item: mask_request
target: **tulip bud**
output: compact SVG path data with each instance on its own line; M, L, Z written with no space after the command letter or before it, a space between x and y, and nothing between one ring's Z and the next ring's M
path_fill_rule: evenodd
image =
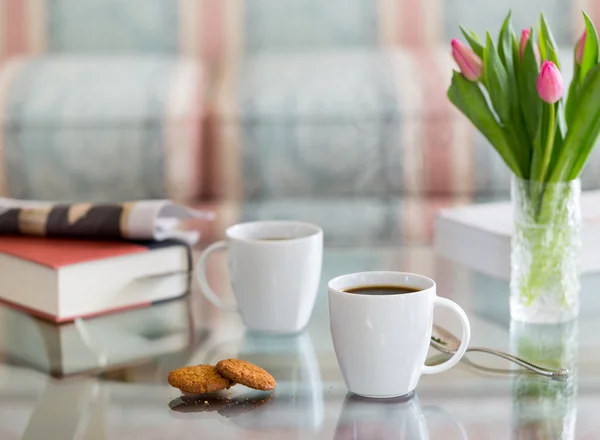
M524 57L525 50L530 37L531 31L528 29L523 29L521 34L520 45L520 58L523 59ZM533 48L536 59L538 66L540 63L540 56L539 51L536 44L535 45L535 41L532 41Z
M576 45L576 61L578 65L581 65L583 58L584 51L587 33L585 30Z
M563 79L559 70L552 61L545 61L542 65L540 73L537 80L537 90L542 100L548 103L552 104L561 99L564 93Z
M457 39L453 39L451 43L452 49L452 55L464 77L471 81L476 81L480 79L483 73L483 64L481 59L470 49Z
M527 43L530 37L530 30L528 29L523 29L521 34L520 45L520 55L521 59L523 59Z

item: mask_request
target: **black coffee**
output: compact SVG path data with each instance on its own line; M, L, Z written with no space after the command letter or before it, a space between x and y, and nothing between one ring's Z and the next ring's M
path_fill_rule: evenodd
M362 286L349 288L343 291L350 293L368 295L391 295L413 293L423 289L405 286L391 285L373 285L371 286Z

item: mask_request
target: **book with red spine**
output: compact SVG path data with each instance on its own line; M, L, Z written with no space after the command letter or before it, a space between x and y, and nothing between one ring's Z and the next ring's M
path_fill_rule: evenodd
M186 243L175 240L153 241L110 241L65 239L27 236L1 236L0 241L0 301L13 305L39 317L55 322L67 322L79 317L87 317L135 307L147 306L154 302L173 298L185 294L189 287L189 273L191 266L191 250ZM173 278L167 275L180 275ZM163 281L156 283L157 278Z

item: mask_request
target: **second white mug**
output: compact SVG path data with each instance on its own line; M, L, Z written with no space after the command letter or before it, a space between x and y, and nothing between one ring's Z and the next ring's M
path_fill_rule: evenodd
M313 224L293 221L258 221L237 224L226 229L226 240L213 243L201 255L196 266L196 277L202 291L209 301L219 308L239 311L245 324L250 330L278 334L299 332L306 326L312 313L318 291L322 264L323 242L323 233L321 228ZM237 302L237 306L226 305L212 290L208 283L206 273L206 261L209 254L218 249L228 249L228 263L232 286Z
M336 356L346 384L353 393L366 397L377 398L391 398L406 395L414 390L422 374L434 374L442 372L454 366L464 355L470 339L470 323L464 311L454 302L436 295L436 285L433 280L424 276L410 273L382 271L349 274L335 278L328 283L330 326ZM456 353L444 363L434 366L425 366L432 330L434 306L447 308L455 313L462 324L461 344ZM349 293L354 289L367 286L407 286L412 293L385 294Z

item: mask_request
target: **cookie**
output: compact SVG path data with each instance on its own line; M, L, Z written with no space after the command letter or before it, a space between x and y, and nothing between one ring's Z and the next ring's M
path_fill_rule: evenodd
M178 388L185 393L189 393L200 394L209 393L229 388L232 384L229 380L221 375L215 366L209 365L200 365L196 366L190 366L177 369L170 372L168 378L168 383L172 386Z
M237 359L225 359L217 363L217 369L223 376L235 383L238 383L257 390L273 390L276 386L276 381L267 371L253 364L243 360Z

